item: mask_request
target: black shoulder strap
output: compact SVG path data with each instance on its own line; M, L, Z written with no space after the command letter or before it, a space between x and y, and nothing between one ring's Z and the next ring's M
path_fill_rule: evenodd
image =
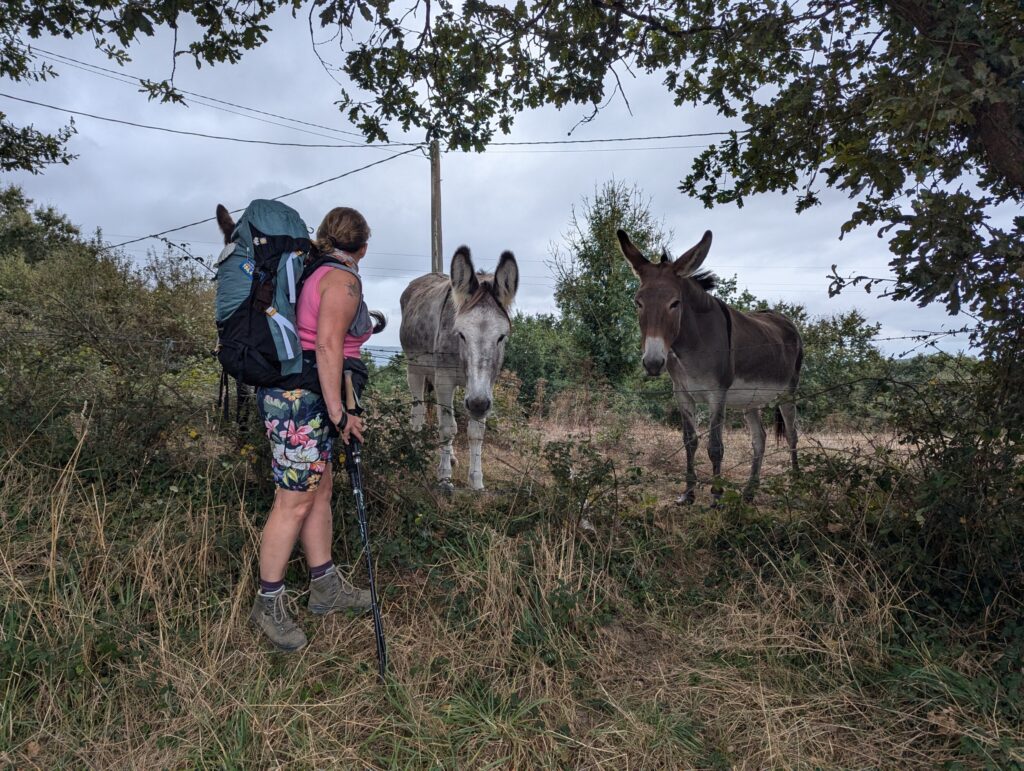
M325 265L344 265L341 261L330 255L323 254L316 251L311 251L309 260L306 264L296 286L296 297L298 297L304 284L308 279L316 270Z

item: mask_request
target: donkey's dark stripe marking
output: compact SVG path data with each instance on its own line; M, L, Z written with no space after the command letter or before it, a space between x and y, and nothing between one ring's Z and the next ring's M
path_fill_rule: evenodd
M723 453L722 430L726 405L741 407L751 435L753 458L746 494L751 495L758 481L766 437L759 409L778 398L788 395L778 406L790 447L792 467L797 468L796 444L797 440L795 405L791 398L797 388L802 360L802 341L794 323L774 311L740 312L707 292L717 284L713 273L699 270L710 249L712 234L707 230L699 242L676 259L653 264L632 244L627 234L620 229L617 234L622 252L641 281L636 299L644 344L643 365L652 377L668 369L683 421L683 434L686 453L686 489L681 501L693 502L696 479L694 464L697 438L694 410L697 399L710 406L709 452L715 477L720 476ZM722 492L713 487L712 494L717 498Z
M732 335L733 331L732 324L732 318L727 305L720 299L716 297L715 299L726 320L726 325L728 344L731 352L732 347ZM706 289L709 287L703 287Z

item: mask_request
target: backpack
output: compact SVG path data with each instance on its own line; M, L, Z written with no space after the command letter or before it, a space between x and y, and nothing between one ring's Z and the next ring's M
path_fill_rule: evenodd
M334 257L319 254L313 247L305 224L296 211L282 202L258 199L251 202L237 222L229 243L224 249L217 262L215 313L218 335L217 355L225 373L249 386L320 389L313 355L303 355L296 324L296 303L305 279L324 264L333 264L358 276L356 272ZM352 325L365 334L367 321L373 326L364 303Z

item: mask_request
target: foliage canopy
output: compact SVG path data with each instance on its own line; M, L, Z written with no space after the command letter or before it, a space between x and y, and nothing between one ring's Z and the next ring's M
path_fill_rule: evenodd
M707 146L684 176L679 189L709 206L743 202L753 194L771 191L793 194L798 212L816 205L825 186L850 196L853 209L842 230L871 225L889 238L893 279L881 279L889 295L923 304L940 303L952 314L967 312L976 320L973 341L984 360L967 391L954 391L943 404L946 410L969 416L949 442L940 420L914 424L943 485L956 484L976 499L1019 501L1019 461L1024 451L1024 367L1024 214L1024 8L1018 0L853 0L841 3L830 0L518 0L513 3L478 0L312 0L307 6L311 24L334 30L353 91L342 93L341 108L369 139L385 140L390 129L419 127L452 148L482 150L498 131L508 131L517 113L545 105L590 105L595 113L621 86L618 73L640 71L659 77L678 105L708 105L737 126L728 137ZM196 64L231 62L268 39L270 15L283 7L299 13L301 0L152 0L40 3L12 0L0 4L0 77L41 80L55 73L35 60L28 42L45 34L69 38L86 35L116 61L125 61L133 41L164 27L175 30L174 57L191 56ZM0 118L0 168L38 170L48 163L66 161L67 130L53 138ZM172 80L142 83L155 98L181 101ZM835 274L833 289L876 280ZM1000 513L979 511L955 518L968 524ZM195 27L199 35L179 45L177 31Z
M816 205L822 185L846 191L857 203L844 229L873 224L892 233L893 296L922 303L943 302L952 314L966 308L983 320L979 342L993 355L1009 346L1019 353L1019 330L1005 327L1024 296L1024 216L992 216L1024 199L1024 9L1017 0L964 3L959 0L857 0L840 4L826 0L650 0L641 4L609 0L518 0L514 3L440 0L315 0L307 5L311 25L336 30L345 72L356 90L342 94L342 108L370 139L386 139L390 127L421 127L453 148L482 149L497 131L508 131L517 112L545 105L587 104L596 111L620 86L619 71L656 73L678 104L705 104L741 124L727 139L707 147L684 178L680 189L708 205L742 201L763 191L795 192L798 211ZM51 77L53 69L36 63L28 41L42 35L91 36L110 57L124 62L134 41L163 27L175 30L174 57L190 56L196 64L233 62L268 39L270 15L281 8L303 9L301 0L148 0L100 4L79 0L50 5L12 0L0 5L0 75L17 80ZM34 169L67 158L62 148L67 136L48 137L0 119L3 138L22 137L0 144L2 167ZM180 101L172 81L143 83L153 96ZM177 31L187 26L200 30L195 39L179 44Z

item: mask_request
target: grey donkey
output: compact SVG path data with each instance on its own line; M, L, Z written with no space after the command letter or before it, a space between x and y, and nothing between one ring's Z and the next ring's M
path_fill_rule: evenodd
M402 315L400 341L408 363L408 382L413 399L412 426L418 430L424 425L426 414L426 397L429 387L434 391L441 442L437 477L443 487L450 490L453 458L452 444L457 428L453 407L456 386L465 386L465 406L468 413L469 458L468 485L473 490L483 490L482 448L487 416L492 406L493 387L502 367L506 342L511 331L510 310L518 288L519 272L514 255L507 250L503 253L493 274L475 271L468 246L459 246L451 260L450 277L432 273L413 279L400 298Z

